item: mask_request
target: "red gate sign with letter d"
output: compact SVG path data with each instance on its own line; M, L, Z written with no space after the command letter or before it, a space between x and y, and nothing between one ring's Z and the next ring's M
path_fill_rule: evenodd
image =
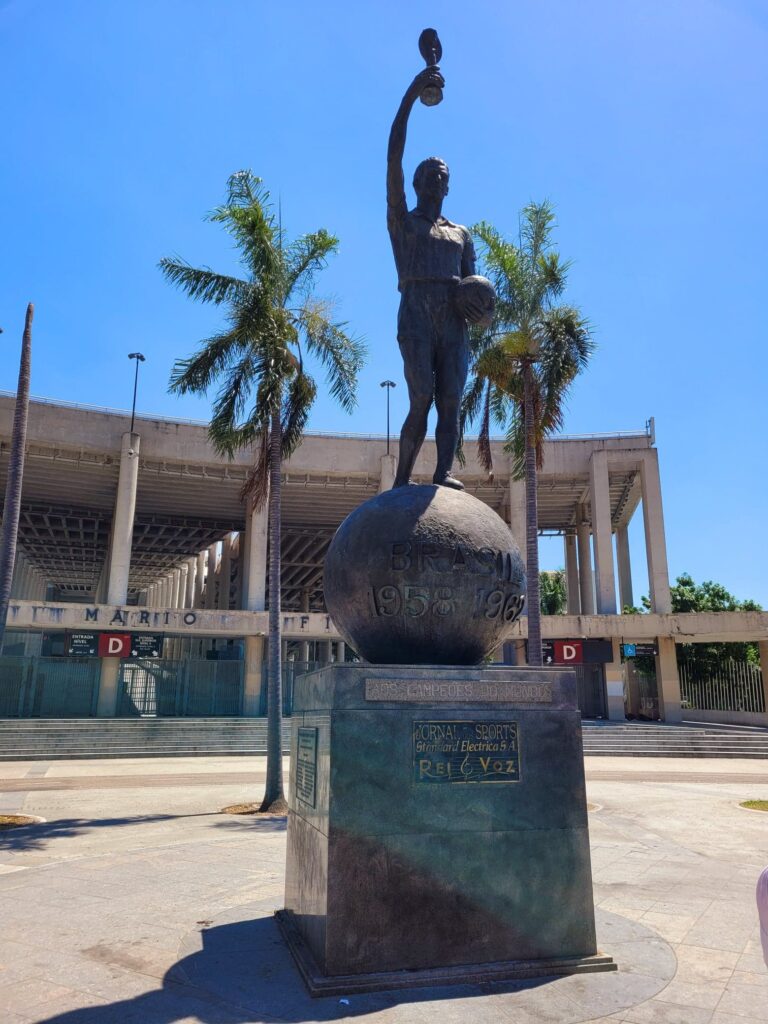
M582 664L583 660L583 650L581 641L562 641L556 640L554 643L554 662L561 665L578 664Z
M129 656L131 651L131 636L127 634L100 633L98 640L98 657L116 657L120 658Z

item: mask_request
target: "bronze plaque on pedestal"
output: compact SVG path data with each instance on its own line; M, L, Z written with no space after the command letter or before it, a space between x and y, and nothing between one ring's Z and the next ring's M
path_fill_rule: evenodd
M295 781L297 798L312 807L316 804L317 748L318 728L300 727L298 731L298 738Z
M477 721L418 721L413 722L413 781L417 783L449 784L454 783L510 783L520 781L520 767L517 723L497 720Z

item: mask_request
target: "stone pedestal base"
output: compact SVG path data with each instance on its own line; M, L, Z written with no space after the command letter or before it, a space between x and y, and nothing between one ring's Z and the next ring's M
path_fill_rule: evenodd
M359 977L359 991L406 985L397 974L408 971L408 986L616 969L596 948L580 724L573 673L556 669L374 666L338 664L299 678L294 698L285 907L280 922L311 992L352 991L352 978Z

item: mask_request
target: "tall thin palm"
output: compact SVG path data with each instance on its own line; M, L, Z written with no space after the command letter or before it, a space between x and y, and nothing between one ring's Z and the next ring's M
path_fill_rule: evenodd
M20 516L28 414L31 370L31 333L34 310L33 304L29 303L26 312L12 435L11 447L0 537L0 650L2 646L7 618L16 555L18 527Z
M513 476L526 479L526 549L528 592L528 661L533 666L542 665L538 546L537 471L542 465L542 439L562 426L566 394L575 377L586 365L593 348L589 325L576 307L556 302L565 289L569 266L552 247L554 212L550 203L531 203L522 210L518 243L507 241L495 228L484 222L474 227L485 272L496 286L497 302L493 325L473 334L473 366L462 408L462 425L480 417L478 452L485 469L493 471L490 440L491 421L507 429L506 450L513 455Z
M217 451L231 458L238 449L253 447L256 458L243 497L257 509L269 498L269 634L267 783L261 810L279 811L285 807L282 767L281 717L282 713L280 591L281 464L298 446L318 387L304 366L305 351L324 365L331 394L347 412L356 405L357 377L365 351L361 342L347 333L346 324L333 320L333 305L312 297L313 278L338 248L338 240L323 229L287 242L260 179L245 170L230 177L226 202L208 217L226 228L238 249L245 276L236 277L193 266L177 258L162 259L159 266L166 278L194 299L226 307L227 327L202 343L193 357L175 362L169 389L176 393L203 393L218 384L208 434Z

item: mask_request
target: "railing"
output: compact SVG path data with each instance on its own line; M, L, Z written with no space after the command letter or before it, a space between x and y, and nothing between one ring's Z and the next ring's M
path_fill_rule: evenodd
M551 436L546 440L557 441L581 441L647 437L651 436L650 420L643 429L579 434L560 434ZM34 403L75 410L86 411L118 416L129 417L131 411L106 407L35 396L31 396L30 401ZM304 437L327 437L347 439L386 441L386 433L351 432L304 430ZM210 421L136 411L135 420L159 421L187 426L208 427ZM0 396L15 399L16 393L12 391L0 390ZM490 441L500 443L506 440L505 435L492 435ZM465 442L477 441L477 437L473 435L466 435ZM395 431L389 438L398 436ZM433 439L433 435L428 436Z
M766 711L761 668L750 662L725 659L718 664L703 667L694 663L682 661L679 665L679 674L683 707L689 709L762 713Z

